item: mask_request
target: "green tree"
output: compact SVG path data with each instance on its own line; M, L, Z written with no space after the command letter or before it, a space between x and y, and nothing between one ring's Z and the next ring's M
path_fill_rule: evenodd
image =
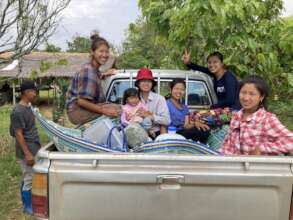
M278 42L280 57L281 55L281 65L284 69L286 73L283 73L284 77L287 77L289 83L288 94L293 94L293 43L292 45L293 39L293 17L290 17L285 19L284 23L284 27L281 32L280 34L280 38Z
M72 41L67 41L67 45L68 47L67 52L68 52L86 53L90 51L90 47L91 43L90 39L82 36L77 36L73 38Z
M144 19L140 18L135 23L131 23L128 29L127 38L122 46L122 51L118 59L118 68L139 68L143 67L160 68L170 68L174 67L173 63L172 63L168 53L170 49L166 43L166 40L164 36L160 36L156 30L150 25L146 23Z
M292 60L292 27L290 22L285 22L280 18L280 14L283 8L283 0L236 0L232 1L220 0L155 0L140 0L139 5L148 24L155 28L161 35L165 36L168 44L172 46L177 53L187 47L192 50L192 56L197 63L205 65L205 60L208 54L216 50L221 51L226 57L225 62L238 76L242 77L248 74L258 74L263 76L270 82L274 94L277 94L285 97L291 87L289 77L292 72L292 64L286 65L287 61Z
M47 42L46 41L45 47L45 51L48 52L60 52L61 50L61 48L54 45L55 44L51 44Z

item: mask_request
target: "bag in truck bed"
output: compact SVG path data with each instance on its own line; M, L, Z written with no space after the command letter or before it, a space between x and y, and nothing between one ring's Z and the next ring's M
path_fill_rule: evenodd
M125 149L125 145L127 145L125 135L123 129L119 129L121 128L115 124L110 118L103 116L92 122L90 126L85 129L83 133L83 138L86 140L93 142L93 143L103 145L110 148L114 150L118 150L120 151Z

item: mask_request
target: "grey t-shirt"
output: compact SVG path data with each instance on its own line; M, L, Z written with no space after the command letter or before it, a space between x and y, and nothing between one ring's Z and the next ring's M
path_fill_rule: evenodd
M13 110L10 116L11 123L10 126L10 132L11 136L15 137L15 133L16 129L22 129L23 131L23 135L26 142L31 153L34 155L37 153L41 146L40 143L37 129L35 123L35 117L30 107L17 104ZM24 154L18 142L16 140L16 157L21 158L19 159L24 159Z

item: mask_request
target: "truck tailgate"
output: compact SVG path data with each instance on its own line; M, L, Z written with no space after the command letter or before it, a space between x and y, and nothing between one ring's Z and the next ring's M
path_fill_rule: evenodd
M191 156L143 155L132 155L128 154L122 155L75 154L75 158L52 153L50 156L51 164L49 172L49 199L50 219L59 220L101 219L106 220L176 220L180 219L193 220L210 220L214 219L221 220L288 220L291 201L293 179L291 169L291 163L271 158L229 157Z

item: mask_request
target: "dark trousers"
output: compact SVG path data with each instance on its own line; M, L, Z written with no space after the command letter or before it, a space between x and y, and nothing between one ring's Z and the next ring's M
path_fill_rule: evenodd
M187 139L192 139L194 141L199 141L203 143L207 143L206 142L210 133L209 129L208 131L197 130L199 129L195 128L187 129L183 129L176 132L177 133L183 136Z

